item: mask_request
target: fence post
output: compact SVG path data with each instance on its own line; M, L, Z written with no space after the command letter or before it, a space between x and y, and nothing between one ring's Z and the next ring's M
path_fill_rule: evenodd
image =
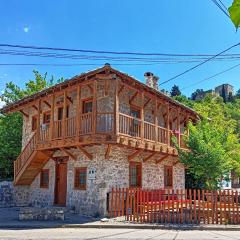
M129 190L130 189L126 188L126 218L128 222L129 220Z

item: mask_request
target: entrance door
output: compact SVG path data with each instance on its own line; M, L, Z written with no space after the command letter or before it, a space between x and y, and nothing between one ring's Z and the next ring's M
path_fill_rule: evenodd
M66 204L67 183L67 163L66 158L60 158L56 160L56 172L55 191L55 204L58 205L65 206Z

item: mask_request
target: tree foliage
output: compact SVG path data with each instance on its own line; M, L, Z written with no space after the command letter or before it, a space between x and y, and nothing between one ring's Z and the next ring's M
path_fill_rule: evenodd
M13 177L13 162L17 157L21 151L22 131L22 115L18 113L13 113L8 115L0 115L0 179L11 178ZM27 82L24 89L22 89L18 86L12 82L7 83L5 89L0 97L1 100L8 104L35 93L44 89L54 84L54 80L52 76L48 81L47 78L47 73L42 75L37 71L33 71L34 75L34 79ZM63 79L61 79L56 82L63 81Z
M171 97L180 96L181 94L181 92L178 86L174 84L172 88L170 93Z
M220 181L228 176L230 171L234 169L236 171L240 174L240 154L239 133L239 129L238 125L240 120L240 113L239 106L240 102L236 101L232 103L225 104L221 97L207 96L203 100L192 103L192 107L201 115L201 119L194 125L190 122L189 127L190 135L186 142L190 150L188 153L178 148L180 155L180 161L184 163L188 168L188 173L199 183L196 185L210 189L216 189Z
M240 0L233 0L232 4L228 9L230 17L233 23L237 30L240 25Z

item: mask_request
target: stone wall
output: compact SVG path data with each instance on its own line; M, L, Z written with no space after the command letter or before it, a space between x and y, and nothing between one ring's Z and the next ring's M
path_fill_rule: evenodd
M68 171L67 178L67 197L66 204L68 208L73 209L78 213L97 216L106 214L107 194L111 189L113 187L129 187L129 163L127 156L135 150L114 146L111 151L109 159L105 159L106 145L102 145L100 146L92 146L86 147L86 150L93 155L93 160L90 160L77 149L70 150L73 155L77 156L77 160L69 159L67 166ZM51 160L43 167L50 170L49 174L50 174L49 188L40 188L40 173L33 182L30 187L15 187L14 200L20 206L25 198L25 205L42 207L51 206L54 204L55 172L55 162ZM170 156L161 163L157 164L155 162L159 157L153 158L143 163L142 159L146 157L151 153L144 153L134 159L134 161L138 161L142 162L142 187L150 189L155 189L164 188L164 165L168 165L172 166L172 162L176 162L176 158L174 159ZM76 190L74 187L74 172L76 167L87 167L87 170L93 169L96 170L96 178L92 180L87 177L87 190ZM173 189L183 189L185 186L185 178L184 167L180 164L176 164L173 168ZM63 156L61 151L57 151L54 156ZM23 195L18 195L20 193Z

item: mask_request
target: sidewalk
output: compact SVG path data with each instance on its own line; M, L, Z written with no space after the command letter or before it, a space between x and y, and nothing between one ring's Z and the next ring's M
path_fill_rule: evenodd
M240 231L240 225L188 225L156 224L140 224L130 223L125 221L124 217L120 217L103 222L99 219L93 218L72 213L67 213L65 221L19 221L18 218L19 208L0 208L0 229L29 229L52 228L97 228L134 229L163 229L186 230L202 230L227 231L225 230L234 231Z

